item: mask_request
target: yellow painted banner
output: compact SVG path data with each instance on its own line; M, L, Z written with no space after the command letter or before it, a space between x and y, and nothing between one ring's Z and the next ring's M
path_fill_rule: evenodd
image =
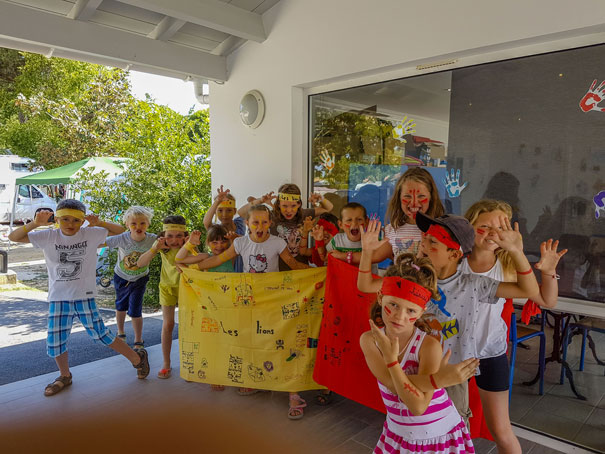
M179 291L179 341L181 357L181 377L190 381L231 386L292 392L324 388L312 379L323 308L326 268L312 268L307 270L255 274L249 273L213 273L184 268Z

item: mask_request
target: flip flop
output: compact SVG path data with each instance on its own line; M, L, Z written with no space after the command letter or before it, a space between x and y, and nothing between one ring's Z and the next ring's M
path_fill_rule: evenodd
M167 379L171 377L171 373L172 369L170 368L166 369L161 369L158 373L158 378L163 379Z
M304 409L307 405L306 401L301 397L297 394L289 395L289 403L288 418L292 420L298 420L304 417ZM293 405L294 401L299 403L297 405Z

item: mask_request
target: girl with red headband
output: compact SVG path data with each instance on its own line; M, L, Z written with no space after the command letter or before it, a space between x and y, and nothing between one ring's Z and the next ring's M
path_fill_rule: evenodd
M376 378L388 414L380 438L373 453L398 453L411 452L434 453L475 453L471 438L464 422L443 388L446 380L437 373L447 362L448 354L442 360L442 350L438 341L426 334L419 320L428 301L432 298L439 298L436 273L429 260L416 258L411 254L400 254L382 279L373 279L370 273L371 255L374 248L365 240L359 272L359 279L376 289L379 296L371 314L379 315L381 324L370 320L371 330L364 333L359 340L369 368ZM433 388L427 392L421 391L407 375L427 376ZM474 372L476 362L470 361L465 366L461 380L468 379ZM376 245L380 245L376 238L368 238ZM375 226L372 220L370 227Z

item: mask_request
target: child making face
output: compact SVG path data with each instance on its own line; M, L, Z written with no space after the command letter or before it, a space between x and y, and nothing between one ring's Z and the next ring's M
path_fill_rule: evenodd
M190 268L199 269L198 263L212 256L218 256L227 250L230 246L231 242L228 238L228 232L223 226L215 224L208 227L206 238L206 244L211 252L210 254L202 253L198 253L197 248L200 244L201 231L195 230L192 232L187 242L178 252L175 259L178 264L190 265ZM206 270L212 272L234 272L234 267L233 260L229 260L216 267Z

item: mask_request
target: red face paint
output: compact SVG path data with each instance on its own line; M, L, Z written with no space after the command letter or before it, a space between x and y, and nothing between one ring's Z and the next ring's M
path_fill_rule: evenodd
M478 229L476 230L478 234L482 235L485 234L485 230L481 229Z
M416 317L412 317L414 318L409 318L409 320L412 324L413 323L419 318Z
M435 253L438 252L437 248L430 248L430 251Z
M348 229L350 229L351 225L352 224L344 224L344 228L345 227Z
M419 396L418 392L407 383L404 383L404 388L407 390L411 393L418 397L420 397Z
M385 306L384 307L385 312L387 315L391 315L392 312L389 307Z

